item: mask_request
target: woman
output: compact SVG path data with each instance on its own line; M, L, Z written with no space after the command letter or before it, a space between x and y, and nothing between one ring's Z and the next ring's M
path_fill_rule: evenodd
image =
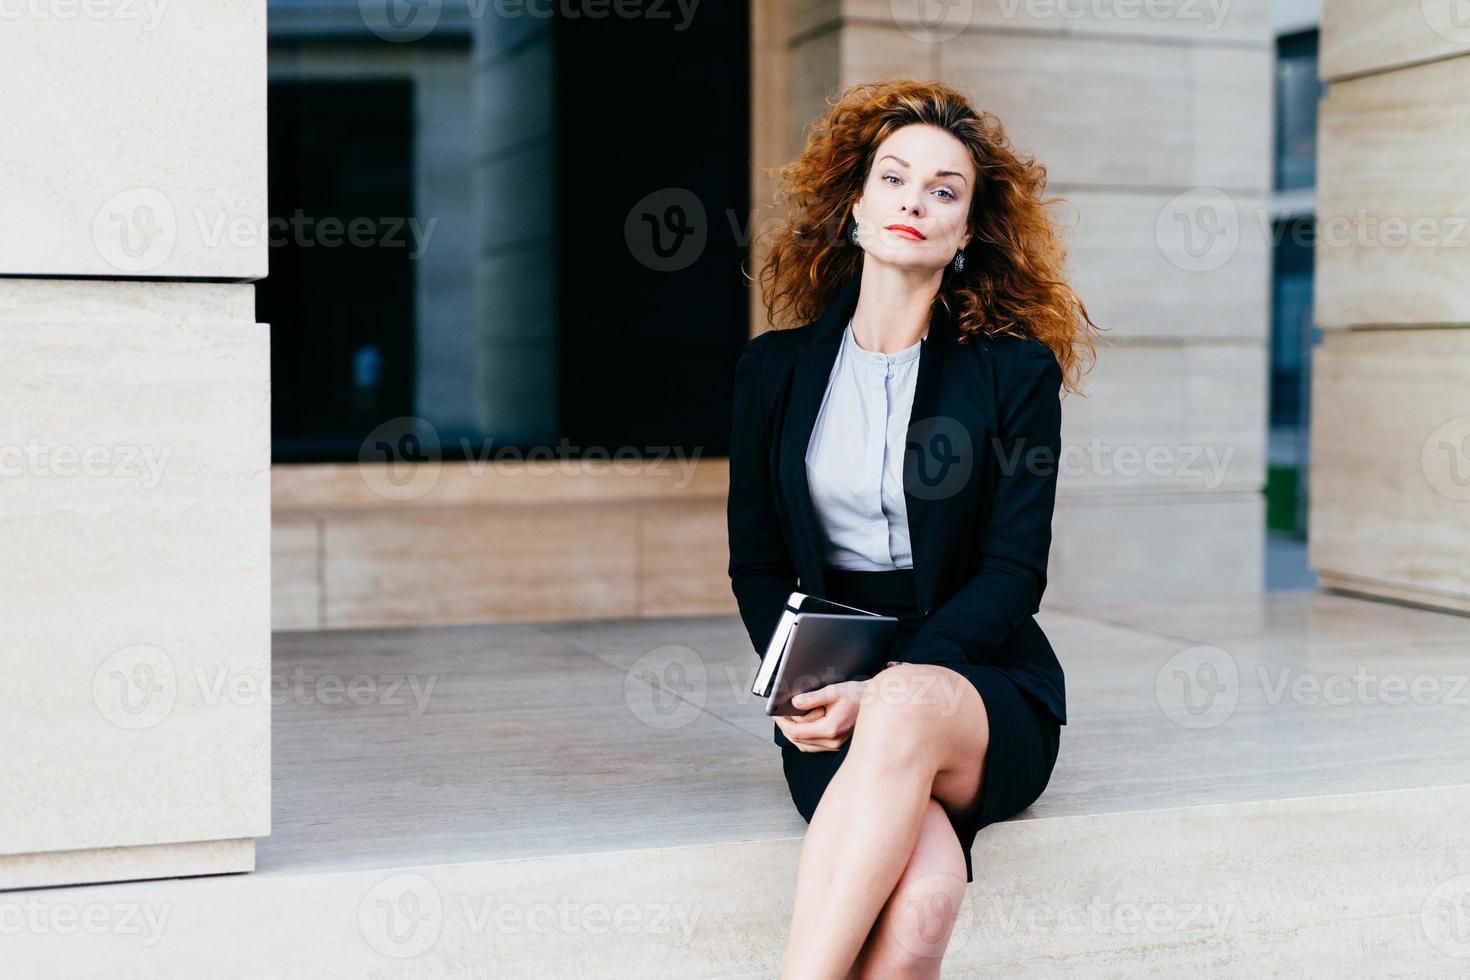
M756 652L763 653L788 594L796 588L901 619L888 665L875 676L832 684L803 696L800 715L775 718L775 736L794 803L809 825L802 849L783 978L936 976L972 867L970 849L978 828L1021 812L1039 796L1050 778L1066 716L1062 669L1033 617L1045 586L1060 437L1060 388L1076 391L1081 351L1093 352L1087 310L1063 280L1064 251L1046 212L1044 168L1014 152L995 116L974 111L960 92L941 84L905 81L857 86L845 93L813 129L801 160L781 170L792 216L773 244L760 278L770 320L803 325L759 334L744 347L736 371L728 517L732 589Z

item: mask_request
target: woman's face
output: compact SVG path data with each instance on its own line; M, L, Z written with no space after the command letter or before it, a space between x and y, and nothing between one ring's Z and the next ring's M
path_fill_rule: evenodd
M866 258L904 268L932 272L942 270L972 238L967 223L975 181L974 165L964 145L950 133L929 124L911 124L896 131L880 144L860 197L852 210Z

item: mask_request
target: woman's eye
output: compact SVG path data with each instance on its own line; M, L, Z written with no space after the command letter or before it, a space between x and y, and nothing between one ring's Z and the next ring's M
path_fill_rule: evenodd
M882 179L886 181L892 178L895 182L898 181L897 175L889 173L891 174L885 174Z
M943 199L948 200L954 200L957 196L947 188L941 188L937 191L947 196Z

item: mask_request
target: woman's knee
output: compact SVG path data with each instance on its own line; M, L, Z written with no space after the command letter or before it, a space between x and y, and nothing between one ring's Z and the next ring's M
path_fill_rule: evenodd
M901 662L878 673L872 680L872 689L869 703L881 704L888 709L912 712L938 721L955 716L961 710L963 701L973 687L970 681L957 671L944 665Z
M950 714L945 707L951 698L944 691L950 677L964 679L948 669L934 666L902 663L881 672L874 678L859 713L853 737L855 749L863 742L868 750L877 750L911 763L936 753L943 738Z

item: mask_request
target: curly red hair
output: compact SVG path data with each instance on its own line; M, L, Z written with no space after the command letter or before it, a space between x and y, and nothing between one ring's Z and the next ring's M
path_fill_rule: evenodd
M1051 348L1062 369L1065 389L1080 393L1083 353L1095 364L1094 325L1077 293L1064 281L1066 250L1046 208L1065 199L1041 197L1046 185L1046 168L1015 151L996 115L976 111L960 91L943 83L901 80L854 85L832 102L826 116L812 124L801 159L775 170L789 214L772 241L759 280L770 326L797 326L817 320L844 283L861 271L864 252L847 244L852 206L862 190L878 146L894 131L911 124L930 124L949 132L968 148L979 178L968 221L973 237L965 250L966 264L962 273L947 265L936 300L954 320L960 344L975 335L1033 336Z

